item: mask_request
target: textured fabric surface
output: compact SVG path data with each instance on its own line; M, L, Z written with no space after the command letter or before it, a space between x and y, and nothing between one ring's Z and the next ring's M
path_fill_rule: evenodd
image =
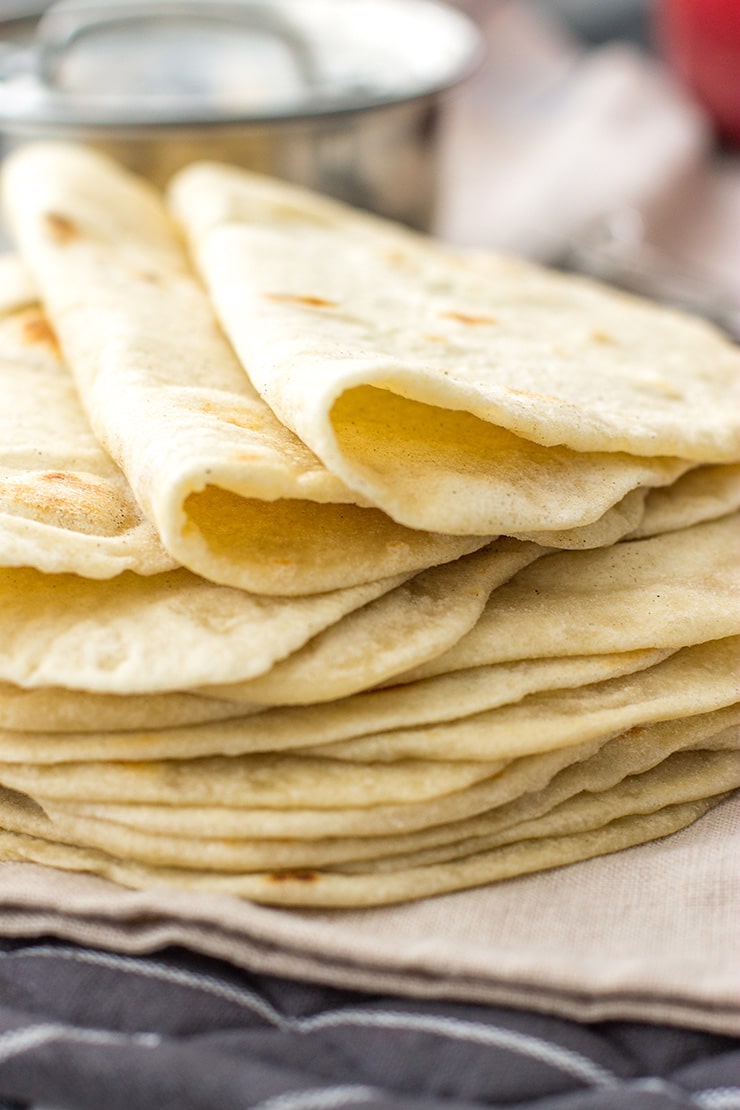
M585 1027L559 1018L491 1006L407 1000L383 994L367 995L248 973L174 947L136 958L42 938L33 942L5 942L0 949L0 1106L50 1106L80 1110L201 1110L259 1107L263 1110L323 1110L347 1106L430 1108L435 1107L514 1106L536 1110L611 1110L696 1108L729 1110L740 1105L740 1042L730 1038L651 1025L612 1022Z
M733 1035L740 1035L740 799L727 801L688 829L659 841L602 858L466 892L388 908L346 912L288 911L254 905L231 897L173 891L130 891L88 875L75 875L27 864L7 864L0 868L0 934L14 939L44 934L133 954L175 944L247 969L336 986L401 995L521 1007L583 1021L636 1020L679 1025Z

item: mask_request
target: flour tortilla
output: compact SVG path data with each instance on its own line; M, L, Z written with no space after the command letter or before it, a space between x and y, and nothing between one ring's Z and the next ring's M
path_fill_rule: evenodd
M264 705L290 705L311 704L345 697L380 683L405 670L441 655L476 624L493 590L548 551L536 545L505 539L454 562L422 572L391 592L351 614L312 639L306 646L273 666L269 672L243 683L206 687L204 693Z
M67 870L92 872L125 885L140 889L177 888L235 895L270 904L324 907L352 907L388 904L464 889L590 858L666 836L694 822L726 796L721 796L668 807L651 814L623 818L603 827L570 836L524 841L459 861L386 874L342 875L338 873L306 871L235 875L180 869L152 868L113 857L92 849L77 848L22 834L0 831L0 860L34 862Z
M703 462L736 461L740 455L740 419L721 410L740 389L740 356L718 331L703 323L576 278L496 258L481 263L402 235L393 245L387 225L378 225L376 234L360 233L353 220L328 216L322 203L275 182L272 212L264 202L265 183L243 175L238 207L226 213L222 192L236 192L234 172L196 165L176 177L171 196L225 328L258 390L274 410L333 471L401 522L455 532L490 530L511 534L578 527L593 522L633 488L669 483L680 473L671 457ZM210 195L212 212L203 217Z
M509 759L579 743L638 725L702 714L740 702L740 636L685 648L644 671L583 687L534 694L513 705L506 705L454 722L384 733L312 748L314 754L368 761L395 759L484 760Z
M50 751L67 742L65 734L82 732L88 744L93 743L99 752L98 733L107 731L158 730L246 716L262 708L184 692L147 695L95 694L55 687L29 689L0 681L0 743L4 759L10 758L9 752L23 751L22 762L33 756L34 745L32 737L41 733L45 734L47 747ZM20 731L21 737L12 736Z
M502 847L540 838L568 836L599 828L625 816L654 813L670 806L727 793L740 786L740 759L736 750L725 752L683 752L670 757L660 766L645 774L627 778L606 792L579 794L543 814L494 834L417 853L364 863L338 865L331 869L343 873L386 873L460 860Z
M0 319L16 313L20 310L37 306L38 298L38 293L36 285L28 269L17 255L10 253L0 254Z
M593 829L630 814L651 813L661 808L726 792L740 785L740 763L736 751L683 752L670 757L652 771L625 779L605 793L582 793L537 816L495 833L452 842L418 852L376 857L366 850L359 860L328 864L334 870L344 873L390 872L464 858L508 844L544 837L569 835ZM133 834L118 827L65 819L55 813L50 824L26 822L26 827L11 826L0 802L0 825L70 844L98 848L121 859L136 859L151 865L222 871L247 872L269 868L325 867L323 842L304 842L297 853L289 851L292 845L277 844L276 858L294 856L298 861L257 863L250 862L255 855L259 858L259 848L250 842L238 844L215 839L199 842L188 839L158 844L155 838Z
M127 572L112 580L95 581L72 575L46 575L30 568L0 569L0 681L35 688L59 686L102 694L136 694L169 692L220 681L240 681L263 672L331 623L404 581L398 577L321 595L298 598L259 597L228 587L212 584L183 569L146 578Z
M166 836L132 828L118 822L66 812L63 803L46 802L46 812L54 824L54 837L67 842L98 848L123 858L136 859L158 866L186 866L219 870L257 870L331 865L347 861L388 859L391 863L400 857L445 847L452 851L468 844L468 853L485 849L477 846L483 839L501 835L514 838L522 823L537 818L579 794L608 791L629 776L642 776L655 765L666 766L674 751L701 747L700 764L711 763L721 750L729 754L725 771L740 774L738 758L740 709L734 713L734 723L715 735L718 723L731 720L726 711L691 720L685 728L680 722L634 730L610 741L590 757L556 774L549 784L479 816L417 832L392 836L327 838L316 840L232 840L221 836L216 813L210 837ZM8 825L0 806L0 825L35 835L47 835L37 826Z
M0 505L0 566L29 566L48 573L73 573L93 578L109 578L129 569L143 575L174 569L176 561L164 550L152 525L145 520L123 475L96 442L79 402L71 378L60 357L54 334L37 305L28 304L28 282L15 258L0 259Z
M339 798L348 806L366 807L427 801L455 793L476 782L493 777L504 765L500 762L445 765L435 761L407 760L393 764L363 765L307 756L268 754L229 758L215 757L199 760L137 763L126 762L31 765L0 764L0 783L40 800L48 798L121 804L205 805L231 807L255 806L278 810L304 807L333 808Z
M657 648L672 649L740 633L740 561L739 556L740 514L649 539L620 543L610 549L549 555L523 571L493 594L476 626L451 649L434 660L399 676L395 681L410 681L459 669L519 659Z
M669 487L649 491L644 504L644 511L641 522L629 538L636 539L681 529L737 512L740 508L740 464L701 467L691 470Z
M144 714L148 699L109 698L121 703L121 721L108 732L84 730L59 734L47 727L17 735L8 730L0 731L0 748L4 762L57 763L114 760L188 759L214 755L232 755L289 750L359 737L392 729L415 728L443 721L459 722L464 717L517 701L534 692L586 685L647 668L664 658L666 653L649 651L596 657L526 662L455 673L402 687L357 695L332 704L301 708L275 708L250 720L245 716L229 721L242 707L237 703L215 701L212 722L192 727L159 727L147 723L137 728L133 720L139 700ZM169 695L149 699L156 707L166 707ZM346 750L336 749L343 758L352 758L352 749ZM254 707L244 706L245 714L254 712ZM128 700L136 704L127 710ZM223 706L232 711L217 712Z
M192 275L179 237L154 189L94 152L81 147L49 144L24 148L8 159L3 170L8 220L36 281L98 439L125 473L136 498L173 558L208 579L255 592L295 596L349 586L446 562L483 545L485 538L445 536L401 527L330 473L260 400L215 323L208 299Z
M545 789L562 770L590 759L614 738L608 734L590 741L515 760L494 777L430 803L352 808L285 810L279 812L266 809L198 806L126 805L44 800L46 809L115 823L144 833L178 837L219 837L272 841L286 838L299 840L380 838L379 845L385 848L400 836L415 849L481 832L478 821L489 822L491 811ZM618 739L628 742L618 754L626 772L646 770L677 749L710 746L710 738L738 723L738 708L733 706L686 720L668 721L618 734Z
M580 792L576 790L579 777L588 778L589 762L563 772L541 794L525 796L521 807L515 802L490 815L490 829L484 833L422 850L372 860L372 871L392 871L461 859L503 846L535 838L570 835L599 827L628 814L651 813L669 806L704 798L740 787L740 740L736 728L726 748L676 752L644 773L622 776L602 792L590 787ZM334 865L335 869L346 873L365 872L369 866L363 862ZM186 856L181 853L179 865L185 865ZM558 782L571 774L568 784ZM564 796L565 800L557 802L558 795Z

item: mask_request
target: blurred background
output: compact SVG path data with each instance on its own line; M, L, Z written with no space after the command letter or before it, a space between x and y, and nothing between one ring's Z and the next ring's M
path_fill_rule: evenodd
M634 290L698 310L740 336L740 0L456 0L442 7L436 0L107 0L66 0L38 22L49 5L28 0L0 0L0 150L36 137L81 138L109 150L160 183L183 162L202 156L233 160L301 182L440 235L461 246L504 250L594 274Z

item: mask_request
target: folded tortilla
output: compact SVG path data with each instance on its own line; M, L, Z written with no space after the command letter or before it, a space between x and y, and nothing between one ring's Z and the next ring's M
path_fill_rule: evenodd
M176 177L171 198L225 329L260 395L334 473L401 523L456 533L497 532L516 535L576 528L593 523L634 488L666 485L696 463L736 462L740 455L740 354L710 325L586 281L503 259L467 257L403 233L394 241L388 224L378 223L376 233L309 194L276 181L269 186L245 172L236 185L234 171L195 165Z
M173 558L206 578L256 592L296 596L349 586L446 562L483 545L489 537L456 537L404 528L332 475L300 440L280 423L255 392L216 323L207 297L193 276L179 236L155 190L105 158L81 147L50 144L25 148L5 163L4 190L9 222L34 277L97 438L126 475L137 500Z

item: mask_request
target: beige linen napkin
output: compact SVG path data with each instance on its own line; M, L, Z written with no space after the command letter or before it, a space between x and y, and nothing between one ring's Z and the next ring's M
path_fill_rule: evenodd
M719 1033L740 1034L740 797L734 797L684 831L654 843L549 872L406 905L359 911L287 911L258 906L232 898L173 891L133 892L92 876L69 874L30 864L0 865L0 934L11 937L49 935L135 954L175 943L252 970L336 985L408 995L510 1005L585 1020L631 1019L684 1025Z

